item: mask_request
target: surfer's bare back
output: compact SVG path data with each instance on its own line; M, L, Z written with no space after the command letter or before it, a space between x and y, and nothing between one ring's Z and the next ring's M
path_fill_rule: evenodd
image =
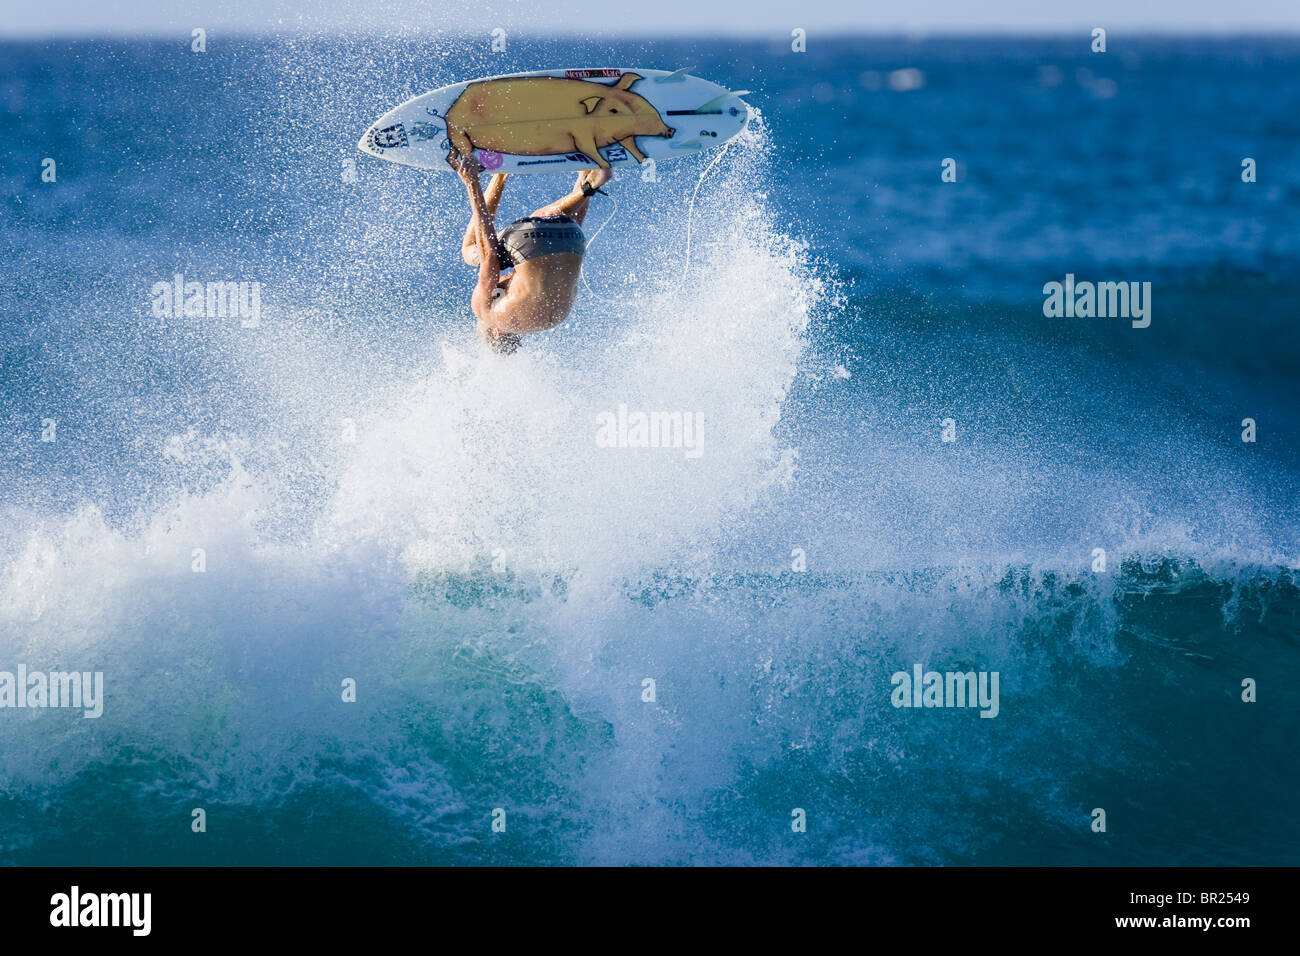
M479 268L479 277L471 302L481 336L495 350L506 355L517 348L521 334L552 329L566 319L577 296L586 243L581 227L592 195L613 176L608 168L580 172L573 192L496 233L495 216L508 175L499 173L493 176L485 195L479 181L483 168L474 155L465 156L454 151L447 158L467 187L472 215L461 250L465 263Z

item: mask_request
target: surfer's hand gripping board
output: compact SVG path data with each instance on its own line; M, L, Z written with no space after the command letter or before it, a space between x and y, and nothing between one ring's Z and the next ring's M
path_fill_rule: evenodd
M749 111L739 94L685 72L644 69L600 68L543 71L469 81L422 94L385 114L370 127L357 145L368 154L424 169L460 169L456 155L473 156L486 172L564 172L666 161L726 142L744 128Z
M453 150L447 157L447 161L463 180L467 181L471 178L477 179L484 171L484 167L473 153L466 155Z

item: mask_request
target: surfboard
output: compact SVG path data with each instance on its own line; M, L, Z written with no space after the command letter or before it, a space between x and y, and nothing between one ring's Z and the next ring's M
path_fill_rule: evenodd
M357 145L364 153L408 166L452 171L446 159L451 151L472 151L487 171L513 173L567 172L600 167L635 166L650 159L657 163L694 154L730 140L745 127L750 109L740 97L749 91L732 91L682 70L614 68L585 68L542 71L485 78L447 86L417 96L384 114L369 127Z

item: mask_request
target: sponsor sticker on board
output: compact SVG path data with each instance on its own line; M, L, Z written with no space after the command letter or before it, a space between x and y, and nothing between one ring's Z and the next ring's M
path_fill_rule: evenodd
M622 71L615 68L603 68L599 69L572 69L564 71L566 78L573 79L612 78L617 78L622 75Z
M406 147L408 143L406 131L402 123L397 124L375 131L371 142L378 148L389 148Z

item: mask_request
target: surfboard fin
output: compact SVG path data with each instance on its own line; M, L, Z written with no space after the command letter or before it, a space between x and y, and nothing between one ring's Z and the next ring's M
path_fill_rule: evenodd
M697 149L702 147L704 143L704 137L696 136L682 142L672 144L671 149L676 150Z
M732 96L741 96L749 94L752 91L744 90L737 91L728 91L708 101L704 104L694 110L695 113L707 113L715 110L728 98Z
M687 74L696 67L692 66L678 69L667 75L655 78L654 83L683 82Z

